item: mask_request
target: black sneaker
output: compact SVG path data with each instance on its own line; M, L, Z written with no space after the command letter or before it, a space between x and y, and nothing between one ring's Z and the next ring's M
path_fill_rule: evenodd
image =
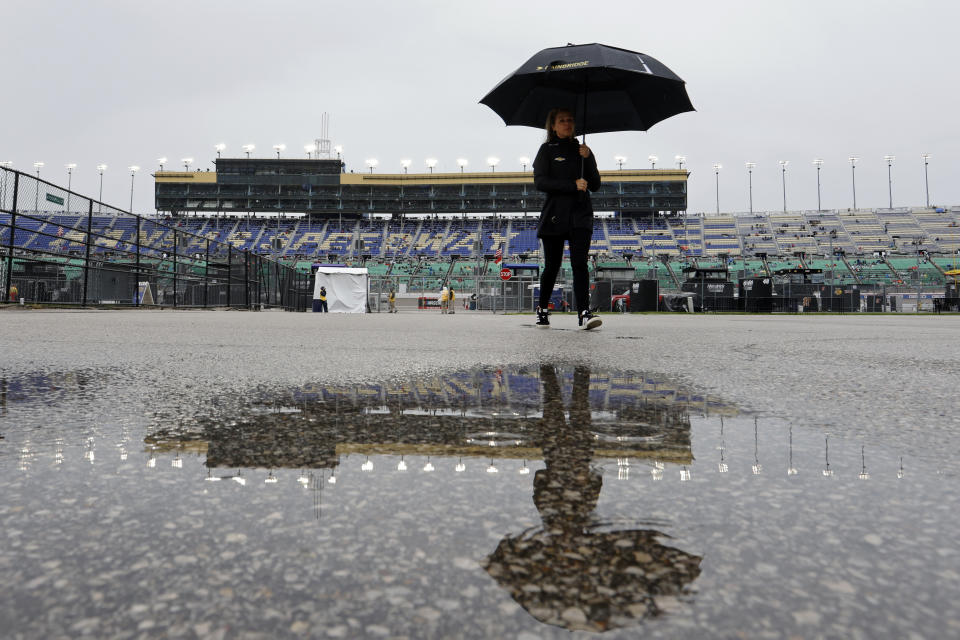
M579 326L585 330L590 330L601 326L602 320L596 315L589 310L585 310L578 313Z
M539 328L550 328L549 315L549 310L543 309L539 306L537 306L536 311L537 318L536 325Z

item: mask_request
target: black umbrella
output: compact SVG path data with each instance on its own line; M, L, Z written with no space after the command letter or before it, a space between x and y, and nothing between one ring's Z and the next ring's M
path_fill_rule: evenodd
M560 107L569 109L575 113L577 131L584 134L618 131L645 131L658 122L677 114L694 110L686 91L684 81L656 59L641 53L595 43L545 49L532 57L512 74L503 80L480 101L495 111L507 124L543 128L550 109Z

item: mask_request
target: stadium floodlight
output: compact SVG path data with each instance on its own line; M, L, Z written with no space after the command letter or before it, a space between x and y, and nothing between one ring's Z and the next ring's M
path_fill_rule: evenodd
M655 165L659 158L655 155L649 155L647 160L651 162L651 169L655 169Z
M892 209L892 165L896 157L892 155L885 155L884 158L887 164L888 168L888 182L889 204L889 208Z
M99 191L98 202L102 203L102 195L103 179L103 175L107 168L108 168L106 164L98 164L96 168L99 174L100 178L99 183L100 181ZM103 204L98 204L98 212L102 210L102 205Z
M487 158L487 163L491 168L492 172L495 171L495 166L499 163L500 159L492 156Z
M928 171L929 158L932 156L928 153L924 153L920 155L924 161L925 191L926 191L926 207L929 208L930 206L929 190Z
M430 173L432 174L434 168L437 164L437 159L435 158L426 158L425 163L428 168Z
M218 160L221 156L221 152L225 150L226 146L224 143L219 143L215 145L214 146L214 147L217 153Z
M280 159L280 153L286 149L286 145L282 143L277 144L273 145L273 149L275 150L277 154L277 158Z
M334 146L334 150L337 154L337 158L340 159L343 151L343 146L338 144L339 145Z
M72 189L72 171L77 167L77 163L68 163L64 165L68 172L68 183L67 204L66 211L69 212L70 210L70 197Z
M249 158L252 151L256 148L254 144L244 144L246 145L242 145L242 148L246 154L246 157Z
M817 210L820 211L821 209L821 193L820 172L824 161L820 158L815 158L811 163L816 167L817 173L817 197L818 205Z
M531 163L530 162L530 158L526 156L522 156L518 158L518 161L522 164L522 169L525 173L526 170L526 166Z
M621 155L618 155L614 157L614 159L618 164L620 170L622 171L623 164L629 159L625 156Z
M783 198L783 211L786 212L787 211L786 200L785 177L786 167L790 162L786 160L779 160L778 163L781 168L782 174Z
M852 186L853 200L853 210L856 211L856 198L855 175L855 170L856 164L860 158L855 156L850 156L848 160L851 166Z
M719 172L722 168L722 165L718 163L713 164L713 168L715 172L716 190L716 211L719 216L720 211L719 200Z
M752 197L752 171L755 167L756 163L748 161L744 163L748 171L748 187L749 207L749 211L752 215L753 212Z
M456 161L461 170L461 173L465 172L464 171L464 167L468 165L469 163L468 159L464 158L458 158Z
M682 169L683 165L686 161L686 156L682 155L676 155L675 158L676 163L677 162L679 170L680 169Z
M13 167L14 163L11 161L0 161L0 167L3 167L8 169Z
M130 205L128 211L132 212L133 210L134 181L136 172L139 171L140 167L136 165L132 165L128 167L131 173L131 182L130 201Z
M309 160L312 156L312 153L316 147L316 145L312 144L307 144L303 146L306 153Z
M373 169L378 165L378 160L375 158L368 158L365 162L368 167L369 167L371 175L373 173Z
M156 158L159 165L159 170L163 172L163 167L165 163L169 160L165 157Z
M185 167L185 171L189 171L189 165L193 163L194 161L195 160L191 157L187 157L189 158L182 158L181 162L182 161Z
M44 167L45 163L41 161L38 161L33 163L33 165L36 170L37 177L39 178L40 174L40 169Z
M405 174L408 173L408 169L411 164L412 160L405 158L401 159L400 163L403 168L403 171Z

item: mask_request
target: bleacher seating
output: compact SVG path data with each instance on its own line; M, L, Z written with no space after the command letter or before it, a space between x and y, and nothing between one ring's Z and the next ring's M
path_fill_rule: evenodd
M942 272L955 267L960 249L960 209L924 208L878 210L781 212L739 216L607 217L596 219L591 251L597 266L633 266L638 278L657 277L665 287L673 284L667 268L656 258L666 255L677 275L687 266L720 266L725 263L734 278L764 274L766 268L757 255L766 253L768 269L794 268L801 265L833 272L838 282L853 282L858 278L866 283L943 282ZM271 218L235 216L171 217L140 220L140 238L168 252L173 246L172 226L185 233L177 238L179 248L202 254L208 240L228 244L235 249L266 253L309 270L310 263L336 257L337 262L366 263L378 273L409 277L412 286L429 287L448 276L462 286L485 269L487 275L495 275L499 267L483 260L502 246L505 261L540 261L539 243L536 236L537 216L522 217L426 217L384 220L330 217ZM88 216L58 212L25 213L19 217L15 243L22 248L55 254L76 255L85 251ZM98 236L90 249L106 253L131 251L138 231L135 217L94 215L91 226ZM9 213L0 214L0 242L9 245ZM830 254L841 249L847 261ZM461 259L451 268L451 256Z

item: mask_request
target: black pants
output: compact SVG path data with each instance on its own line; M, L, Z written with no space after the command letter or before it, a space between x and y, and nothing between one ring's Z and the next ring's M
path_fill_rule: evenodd
M573 275L573 286L576 305L578 312L587 310L589 306L589 272L587 264L588 254L592 237L592 229L573 229L568 236L545 236L540 238L543 248L545 266L541 275L539 306L544 309L548 308L550 299L563 257L564 242L569 242L570 258Z

